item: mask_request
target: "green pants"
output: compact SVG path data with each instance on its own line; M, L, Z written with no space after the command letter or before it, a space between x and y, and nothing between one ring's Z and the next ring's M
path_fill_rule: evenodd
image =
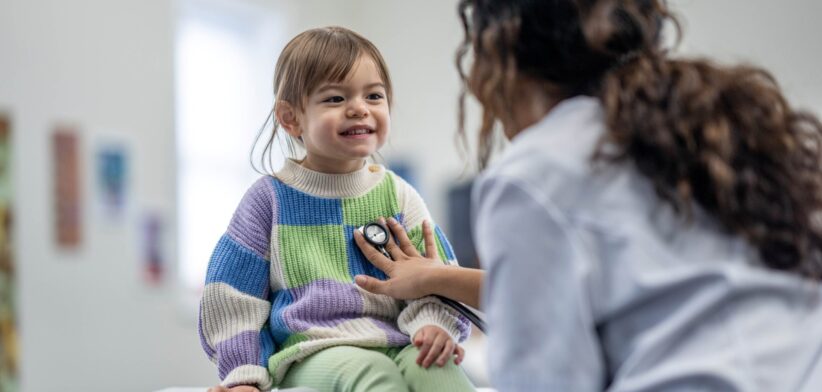
M338 346L322 350L291 366L279 388L296 387L309 387L321 392L331 391L335 392L384 391L397 392L432 391L474 391L474 388L461 368L450 360L442 368L433 363L427 370L415 363L420 350L411 344L403 348L371 349L348 346Z

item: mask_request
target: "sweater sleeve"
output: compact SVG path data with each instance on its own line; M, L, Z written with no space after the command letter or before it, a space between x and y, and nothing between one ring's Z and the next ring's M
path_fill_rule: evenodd
M272 388L272 380L267 369L267 361L274 351L274 344L266 324L271 308L269 297L269 248L274 206L273 189L270 178L264 177L256 182L246 193L235 212L227 230L219 240L209 262L204 290L200 306L199 329L201 343L207 355L216 365L223 386L254 385L263 391Z
M462 342L470 335L470 322L451 307L446 305L433 295L415 300L407 301L407 305L399 315L398 324L401 331L413 339L418 330L424 326L433 325L437 326L448 332L455 341ZM424 241L422 229L422 223L427 220L434 230L437 249L439 258L446 264L457 265L457 261L450 244L441 230L432 220L429 212L423 200L413 187L398 176L393 175L397 191L399 204L402 215L402 223L407 231L410 239L416 248L422 253L424 252Z

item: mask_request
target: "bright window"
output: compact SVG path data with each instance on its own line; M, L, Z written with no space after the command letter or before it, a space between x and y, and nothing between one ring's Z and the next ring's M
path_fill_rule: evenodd
M249 153L255 137L271 108L273 102L272 81L277 52L282 45L280 32L271 13L238 1L188 1L180 1L176 37L176 115L178 170L178 203L179 275L180 284L194 297L199 295L211 253L219 238L223 234L242 195L260 175L253 170L249 161ZM274 156L276 166L282 163L282 156ZM275 155L281 152L274 148Z

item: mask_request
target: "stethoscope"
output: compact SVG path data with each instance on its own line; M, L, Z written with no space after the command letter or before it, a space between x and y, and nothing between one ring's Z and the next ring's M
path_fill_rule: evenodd
M389 241L389 237L388 228L377 222L371 222L357 229L363 234L367 242L376 248L384 256L393 261L393 259L389 253L385 248ZM480 317L466 306L459 302L439 295L434 295L444 303L451 307L471 321L475 325L483 332L485 332L485 323Z

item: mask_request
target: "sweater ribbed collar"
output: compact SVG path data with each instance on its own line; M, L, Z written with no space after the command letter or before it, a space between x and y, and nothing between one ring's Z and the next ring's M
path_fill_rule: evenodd
M319 197L332 198L357 197L365 194L382 181L385 175L385 169L382 165L366 163L363 167L353 172L342 174L331 174L314 171L304 167L294 160L286 159L283 168L274 175L285 184L306 193Z

